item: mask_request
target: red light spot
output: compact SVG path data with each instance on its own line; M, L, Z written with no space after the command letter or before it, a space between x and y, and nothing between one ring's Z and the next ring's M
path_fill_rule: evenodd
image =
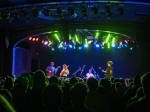
M38 39L40 38L36 38L36 41L40 40Z
M32 37L30 37L29 40L32 40Z
M38 52L36 52L36 56L38 56Z
M35 38L31 39L34 41L35 41Z

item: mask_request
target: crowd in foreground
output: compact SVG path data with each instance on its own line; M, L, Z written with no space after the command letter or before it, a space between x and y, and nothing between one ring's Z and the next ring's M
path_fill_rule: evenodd
M24 73L16 79L14 77L0 78L0 112L150 112L150 72L147 73L141 76L136 76L132 79L126 80L122 78L116 78L112 77L108 80L109 79L104 79L98 80L94 78L83 79L76 77L66 79L62 79L55 76L47 78L44 72L39 70L34 73Z

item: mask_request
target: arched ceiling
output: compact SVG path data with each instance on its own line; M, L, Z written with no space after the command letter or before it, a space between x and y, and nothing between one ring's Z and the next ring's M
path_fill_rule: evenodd
M101 0L88 1L86 0L82 1L76 0L49 0L51 1L45 0L1 0L0 3L0 34L4 35L8 33L8 31L11 39L10 40L21 37L21 38L40 33L45 32L47 32L51 30L60 30L65 28L72 29L81 29L102 30L111 31L126 34L131 36L134 37L136 32L141 32L139 31L143 30L148 33L150 28L150 1L149 3L145 1L145 2L142 0L142 2L138 1L125 1L121 0L119 1L111 0L113 1L105 0L101 1ZM108 4L111 10L111 17L107 19L105 8ZM87 18L84 18L81 10L81 8L83 4L86 8L87 12ZM64 18L60 19L60 15L56 12L57 5L62 11L63 16L64 14ZM68 6L70 6L74 8L74 15L72 15L68 14ZM98 8L98 12L99 13L95 14L91 11L92 6L97 6ZM121 17L117 11L118 7L123 7L123 15L122 13ZM40 12L39 13L38 17L34 17L32 12L36 9ZM49 9L50 11L50 15L45 17L44 13L44 9ZM13 16L13 12L18 12L19 17L16 21ZM24 17L22 13L23 8L26 11L28 16ZM9 13L9 19L12 22L8 22L8 18L4 16ZM30 16L31 20L28 23L26 18ZM3 13L6 12L6 14Z

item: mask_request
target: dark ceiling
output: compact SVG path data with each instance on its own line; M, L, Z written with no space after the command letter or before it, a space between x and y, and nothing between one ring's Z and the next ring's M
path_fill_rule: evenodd
M36 34L53 30L72 29L84 29L103 30L117 32L135 37L135 32L140 32L144 30L147 33L149 33L150 25L150 3L147 2L142 0L142 2L138 1L138 0L133 2L120 0L121 1L109 0L102 0L104 1L98 0L87 0L81 1L75 0L0 0L0 34L3 35L8 35L9 32L10 41L11 40L15 38L23 38L27 36ZM88 17L84 18L82 13L81 8L82 5L86 7L87 12L87 16ZM111 12L110 11L111 17L108 18L106 15L106 11L105 8L107 4L110 8ZM95 14L91 11L92 6L97 6L98 8L98 12L99 13ZM74 14L72 15L68 13L68 6L72 6L74 10ZM45 17L44 12L45 8L50 10L50 15ZM121 16L117 11L118 7L123 7L123 13ZM39 13L38 17L34 17L33 13L32 12L37 9ZM13 16L14 11L18 13L19 17L17 21ZM61 14L58 14L56 10L57 6L62 10ZM23 8L26 13L26 18L22 13ZM62 13L64 17L62 18L61 19L61 15ZM31 19L30 18L32 19L28 21L27 19ZM9 16L6 15L8 14Z

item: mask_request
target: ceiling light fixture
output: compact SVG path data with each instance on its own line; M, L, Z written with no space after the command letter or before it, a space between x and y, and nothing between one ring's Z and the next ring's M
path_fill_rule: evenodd
M98 8L95 4L94 7L93 5L91 9L94 14L98 14Z
M81 11L83 15L84 19L85 18L89 15L87 15L87 11L85 5L82 5L81 7Z
M12 14L15 20L16 18L16 20L19 19L19 16L17 11L14 11Z
M123 14L124 10L124 5L120 4L118 4L117 8L118 6L117 11L120 16L124 15Z
M60 14L62 13L62 9L61 11L60 7L57 6L56 11L59 15Z
M74 14L74 10L73 7L69 6L68 5L68 10L69 14L73 15Z
M106 17L109 18L111 17L111 13L110 4L107 4L105 7L105 9Z
M44 9L43 13L44 13L45 16L50 16L50 9Z

